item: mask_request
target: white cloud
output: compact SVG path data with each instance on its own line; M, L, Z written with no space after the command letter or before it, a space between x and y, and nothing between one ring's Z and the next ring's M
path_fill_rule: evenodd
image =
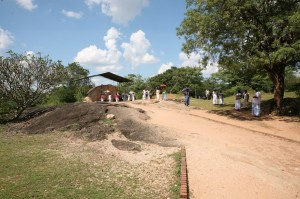
M142 64L147 64L156 63L158 59L154 56L148 53L148 51L151 45L149 41L149 40L146 39L145 34L143 31L139 30L131 35L130 39L130 43L122 43L121 47L124 49L123 57L132 64L133 68L135 68L139 65Z
M112 21L115 23L125 25L131 20L133 20L136 16L140 14L143 8L147 7L149 4L149 0L85 0L85 2L90 8L94 6L95 5L101 5L101 9L102 13L108 16L112 17Z
M62 10L62 14L63 14L68 17L73 18L80 19L83 15L83 13L82 12L78 12L70 11Z
M186 53L182 52L179 53L179 58L182 62L182 66L187 66L194 67L199 66L200 68L199 60L201 59L201 55L199 54L194 53L194 52L190 54L190 57L188 57ZM205 78L209 77L212 73L218 72L218 64L216 63L210 62L204 69L203 67L202 73Z
M14 36L8 31L1 28L0 29L0 50L4 49L11 45L12 43L13 45Z
M95 69L96 71L101 72L105 72L118 71L122 69L122 66L118 65L104 65L106 66L96 67Z
M118 49L116 45L116 41L121 33L117 32L119 31L113 27L107 31L107 35L103 37L107 49L101 49L99 48L95 45L89 45L91 46L85 48L78 52L76 58L75 56L74 61L79 63L84 66L93 67L94 67L95 70L103 72L106 71L117 71L121 69L122 68L119 63L119 60L121 56L121 52Z
M160 74L168 70L169 68L170 70L172 66L173 66L175 65L171 62L170 62L166 64L162 64L158 71L158 74Z
M30 57L30 56L34 56L36 54L32 51L26 51L26 55Z
M209 63L207 67L206 65L206 69L205 67L204 70L202 70L203 77L207 78L210 77L211 74L214 73L218 72L218 64L214 62L215 63Z
M200 64L198 63L201 57L201 55L199 54L194 53L194 52L190 54L189 58L188 55L186 53L182 52L179 53L179 58L182 62L182 66L191 66L189 67L197 66Z
M16 0L19 5L27 10L31 11L39 6L37 6L37 5L32 2L35 0Z

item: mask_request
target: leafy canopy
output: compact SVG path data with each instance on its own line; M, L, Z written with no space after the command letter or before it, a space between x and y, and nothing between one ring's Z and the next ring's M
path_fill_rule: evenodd
M53 62L49 57L42 57L41 54L33 55L25 55L14 53L11 50L8 57L0 57L0 100L1 104L0 109L0 118L9 119L18 118L25 109L35 105L41 101L45 96L48 93L55 87L62 83L64 76L64 68L60 61Z

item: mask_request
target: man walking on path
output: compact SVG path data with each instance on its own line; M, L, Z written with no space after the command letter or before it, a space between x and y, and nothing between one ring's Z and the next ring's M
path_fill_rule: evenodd
M182 91L184 95L185 98L184 101L185 106L189 106L189 100L190 102L189 95L189 88L187 84L184 89Z

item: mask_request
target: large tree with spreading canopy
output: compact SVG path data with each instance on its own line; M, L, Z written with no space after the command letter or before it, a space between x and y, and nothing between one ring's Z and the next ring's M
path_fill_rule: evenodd
M274 85L274 101L277 112L280 113L282 109L282 103L284 95L284 78L285 68L289 66L299 70L300 64L300 0L186 0L187 8L184 19L181 24L177 29L177 35L184 38L183 51L189 54L193 52L203 53L203 59L199 62L204 65L210 60L217 60L220 67L229 67L239 65L239 67L256 67L267 72Z
M42 57L40 53L36 55L30 54L25 55L11 52L8 52L9 56L5 57L0 56L0 122L4 120L16 119L22 114L24 110L39 103L53 88L60 85L65 77L65 70L60 61L52 61L48 56Z

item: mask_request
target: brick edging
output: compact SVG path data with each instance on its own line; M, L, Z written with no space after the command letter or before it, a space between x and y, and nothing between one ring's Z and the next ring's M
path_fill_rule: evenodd
M181 164L180 181L180 199L187 199L189 198L188 189L188 182L187 169L186 154L186 150L184 146L181 149Z

